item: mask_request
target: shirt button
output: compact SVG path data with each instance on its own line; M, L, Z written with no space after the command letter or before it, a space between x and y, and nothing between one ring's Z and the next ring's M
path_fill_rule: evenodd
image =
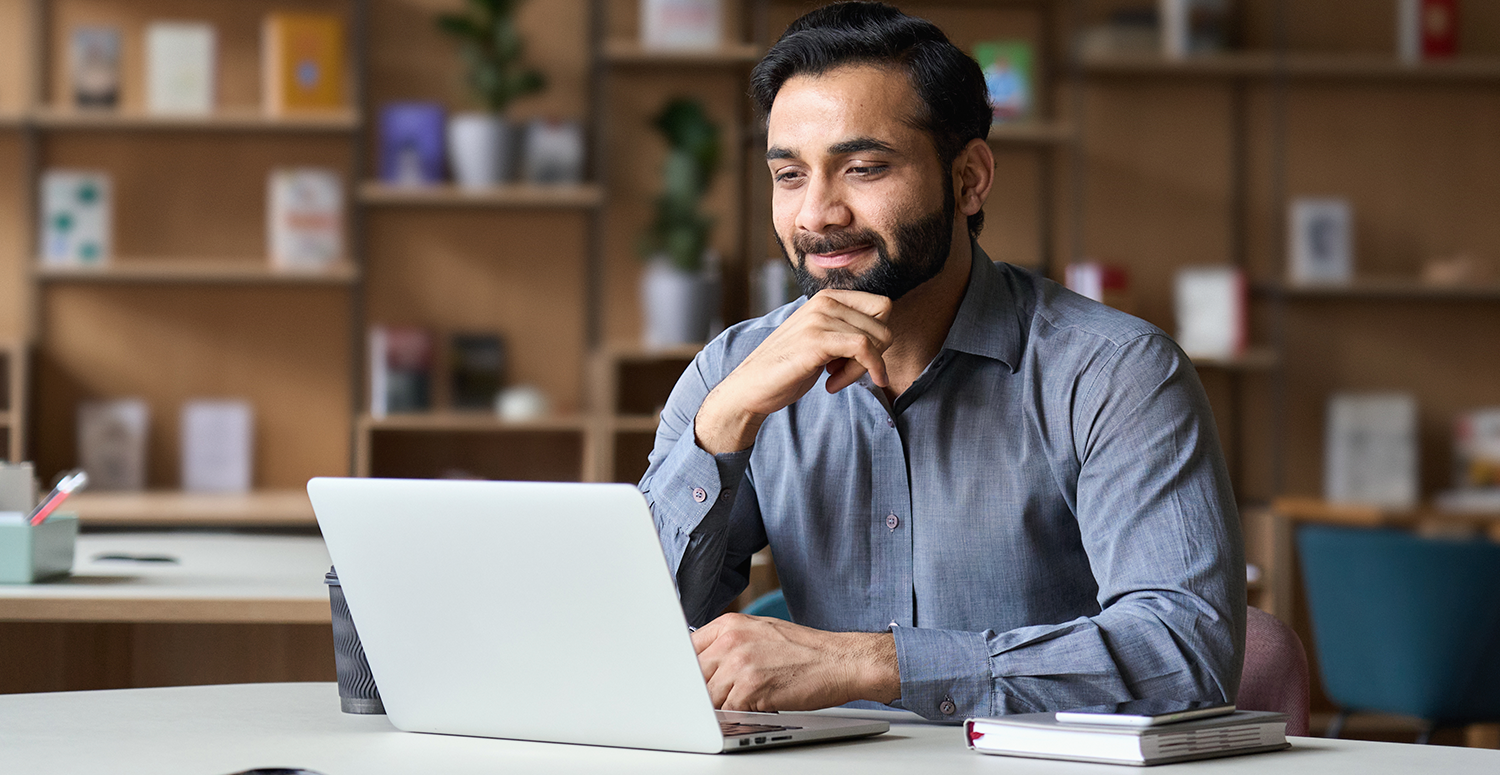
M945 715L951 715L955 713L957 709L955 703L950 699L945 699L940 703L939 708L940 712Z
M707 491L700 487L695 487L692 492L693 497L696 502L701 503L705 502L707 498Z
M895 423L893 418L887 418L886 421L888 427L894 427Z
M894 530L899 526L900 522L899 518L894 514L890 514L886 517L885 524L890 530Z

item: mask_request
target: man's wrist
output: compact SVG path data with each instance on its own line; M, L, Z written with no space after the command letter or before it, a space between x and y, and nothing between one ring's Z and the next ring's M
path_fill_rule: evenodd
M901 695L901 687L897 654L893 635L889 633L861 633L856 658L850 661L856 668L854 699L863 699L889 704L899 699Z
M742 451L751 447L765 418L739 408L734 400L722 392L722 384L710 392L701 405L694 421L695 440L700 448L712 455Z

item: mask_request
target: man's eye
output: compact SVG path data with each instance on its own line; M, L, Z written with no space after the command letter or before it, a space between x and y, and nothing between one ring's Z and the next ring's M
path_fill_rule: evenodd
M794 182L801 175L795 171L782 171L774 174L773 178L775 182L781 183L784 182Z
M889 168L885 165L863 165L849 168L850 174L862 177L867 177L877 175Z

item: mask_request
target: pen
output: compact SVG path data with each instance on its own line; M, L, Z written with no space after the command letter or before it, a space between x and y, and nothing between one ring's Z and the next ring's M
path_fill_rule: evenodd
M86 472L78 470L66 475L61 479L53 490L42 500L28 517L28 523L33 526L39 525L74 491L87 485L88 479Z

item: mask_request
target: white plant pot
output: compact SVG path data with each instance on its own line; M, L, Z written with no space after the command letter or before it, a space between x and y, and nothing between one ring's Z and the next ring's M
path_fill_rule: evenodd
M503 118L494 114L480 113L460 113L451 117L448 124L448 140L450 161L455 182L464 189L485 189L508 181L512 176L513 161L512 146L512 126Z
M641 277L640 291L644 322L644 344L649 348L661 348L689 344L700 344L708 340L712 307L710 295L713 285L703 273L686 272L677 268L664 258L649 262Z

